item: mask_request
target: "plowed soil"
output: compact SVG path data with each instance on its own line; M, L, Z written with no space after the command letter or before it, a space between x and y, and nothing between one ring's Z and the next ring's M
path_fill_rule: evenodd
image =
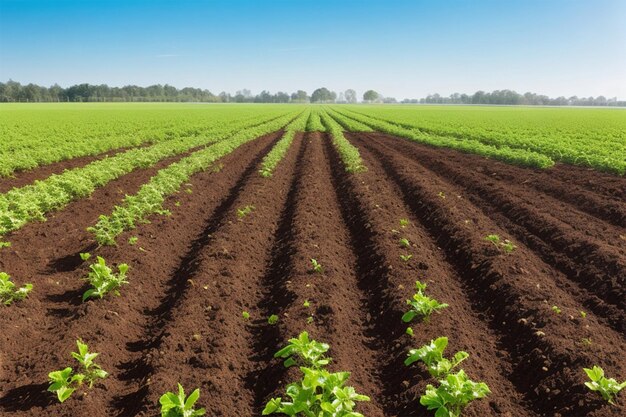
M28 299L3 310L0 320L0 416L158 416L158 397L181 383L189 390L201 388L200 404L210 416L258 416L269 397L284 396L284 386L298 377L298 370L285 369L273 353L303 330L331 345L332 369L351 371L350 384L372 400L357 407L367 417L433 416L418 401L427 384L436 383L420 364L404 367L406 352L442 335L449 338L448 354L464 349L471 356L461 365L472 379L486 382L493 393L468 407L463 416L626 416L626 400L610 407L585 388L582 368L600 364L611 377L626 378L626 179L563 165L546 172L521 168L458 152L422 146L403 139L375 133L347 134L348 139L358 147L368 171L347 175L329 137L317 132L298 135L271 178L261 178L256 171L280 134L266 135L241 147L206 172L193 176L186 188L165 203L172 216L160 216L119 238L117 247L97 248L86 228L171 161L124 176L51 217L47 222L30 224L9 237L13 247L0 250L0 270L8 272L19 283L32 281L36 288ZM89 344L110 376L93 388L60 404L47 389L47 373L73 364L70 355L79 337ZM122 288L121 296L80 303L89 262L80 260L80 251L105 257L110 264L129 263L129 284ZM415 336L409 336L401 319L417 279L428 283L427 293L450 306L426 322L411 323ZM484 238L491 233L513 241L518 247L508 255ZM251 205L253 211L240 219L236 209ZM311 258L323 265L322 273L312 272ZM271 326L266 318L278 314L279 322ZM410 240L410 248L400 246L400 237ZM134 246L127 242L133 235L139 238ZM409 225L401 228L400 219L409 219ZM413 255L406 263L399 256Z

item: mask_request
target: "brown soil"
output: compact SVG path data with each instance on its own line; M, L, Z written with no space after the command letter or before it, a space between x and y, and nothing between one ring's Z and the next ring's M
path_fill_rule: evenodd
M242 146L209 171L193 176L187 189L165 202L172 216L155 216L152 222L120 237L118 247L96 248L85 228L147 180L158 167L131 173L97 191L90 199L77 201L45 222L29 225L11 236L12 248L0 250L0 269L11 274L18 283L33 281L36 289L28 300L12 305L0 319L0 414L23 416L158 416L158 397L181 382L189 392L197 386L201 391L200 404L213 416L257 416L270 396L284 396L284 386L300 376L296 369L286 369L272 354L302 330L331 345L332 369L351 371L350 385L373 399L357 408L367 416L432 416L418 402L426 384L435 382L421 365L403 366L407 351L442 335L450 337L449 354L463 349L471 354L462 366L472 379L488 382L493 394L467 407L466 416L617 416L626 413L624 402L610 408L585 389L583 368L597 363L618 380L626 376L623 297L624 293L623 200L614 196L625 180L575 168L576 180L566 185L558 180L567 177L567 167L558 166L554 175L510 166L474 156L424 146L378 134L348 135L360 150L368 171L354 176L346 173L328 137L315 132L297 135L288 153L269 180L256 174L262 158L280 136L274 133ZM95 388L60 405L47 390L47 373L69 365L78 336L100 355L97 360L111 375ZM122 288L121 296L80 303L87 266L77 254L86 251L105 257L110 264L129 263L131 283ZM404 334L407 326L400 320L417 279L428 283L427 293L450 306L427 322L413 322L414 337ZM506 256L483 238L492 232L515 241L519 248ZM239 219L237 209L253 204L251 214ZM325 268L321 274L311 272L311 257ZM410 239L411 248L400 248L399 237ZM280 316L277 325L266 322L271 313ZM140 238L135 246L126 243L131 235ZM411 223L403 229L398 222L402 217ZM400 254L414 255L407 263L400 259ZM251 313L250 321L242 319L242 310ZM560 306L562 314L552 312L552 305ZM581 340L591 338L591 347Z

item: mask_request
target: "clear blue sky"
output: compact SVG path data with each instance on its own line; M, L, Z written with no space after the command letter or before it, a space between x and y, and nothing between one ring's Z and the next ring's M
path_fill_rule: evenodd
M189 86L207 88L216 93L241 89L279 91L312 90L323 85L336 91L354 88L359 94L370 88L395 98L420 97L436 92L443 94L510 88L522 92L531 91L548 95L615 96L626 100L626 0L467 0L463 1L275 0L168 1L160 0L98 0L68 1L0 0L0 80L68 85L85 82L114 85L168 83L178 87Z

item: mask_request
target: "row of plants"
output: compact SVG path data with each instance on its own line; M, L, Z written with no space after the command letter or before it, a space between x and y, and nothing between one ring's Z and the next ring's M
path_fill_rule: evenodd
M20 188L15 188L6 193L0 195L0 237L33 221L44 221L46 214L54 210L58 210L75 200L89 196L97 189L116 179L137 169L149 167L164 159L213 142L220 142L243 128L257 125L267 120L266 116L244 123L237 121L215 125L206 135L175 139L167 141L145 148L133 149L115 156L93 162L83 167L66 171L61 174L52 175L48 178ZM284 115L276 119L273 114L274 120L284 120Z
M365 171L367 169L362 160L358 149L346 139L343 133L343 128L326 112L322 112L322 121L327 131L331 136L333 145L334 145L338 152L347 172L354 173Z
M292 113L279 117L260 125L241 130L225 140L200 150L161 170L139 189L136 194L127 196L121 204L115 207L110 215L101 215L97 223L88 229L100 245L114 245L118 236L125 231L133 230L139 223L147 221L148 216L155 214L169 214L163 207L163 203L168 196L174 194L192 175L207 169L217 160L230 153L240 146L258 137L281 129L296 116Z
M272 149L263 159L259 172L262 177L271 177L276 167L286 154L295 136L298 131L304 131L311 115L310 109L309 111L304 112L286 127L283 137L276 143Z
M311 108L311 112L306 124L306 132L313 132L317 131L322 132L326 132L326 128L321 121L321 113L322 111L320 107L315 106Z
M336 109L336 112L347 118L353 119L362 123L378 131L393 135L402 137L433 146L449 148L468 153L473 153L514 164L539 168L546 168L554 165L554 161L545 155L526 149L515 149L506 145L496 146L483 143L477 140L465 138L461 139L454 137L433 135L422 132L416 129L411 129L389 122L343 109L340 111Z

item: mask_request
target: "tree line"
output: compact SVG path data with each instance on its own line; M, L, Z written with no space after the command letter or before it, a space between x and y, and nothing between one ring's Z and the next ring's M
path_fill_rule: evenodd
M337 93L324 87L316 89L310 96L305 90L299 90L293 93L279 92L273 94L265 90L254 96L250 90L245 89L238 91L233 95L224 91L216 95L206 89L187 87L180 89L167 84L163 85L159 84L146 87L131 85L120 87L111 87L105 84L95 85L84 83L64 88L56 84L50 87L40 86L32 83L24 85L12 80L5 83L0 82L0 102L196 102L219 103L355 103L360 101L355 90L350 89ZM479 91L471 95L456 93L446 97L438 94L433 94L421 99L404 99L399 103L439 104L484 104L507 105L605 106L626 106L626 101L619 101L615 98L608 99L603 96L595 97L560 97L554 98L529 92L523 95L511 90L498 90L491 92ZM361 101L367 103L398 103L394 97L386 97L373 90L368 90L361 97Z

